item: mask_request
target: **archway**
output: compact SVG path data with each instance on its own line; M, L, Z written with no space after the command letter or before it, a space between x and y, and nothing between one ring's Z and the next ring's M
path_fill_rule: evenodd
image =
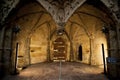
M80 45L78 51L78 60L82 61L82 53L83 55L82 50L82 45Z

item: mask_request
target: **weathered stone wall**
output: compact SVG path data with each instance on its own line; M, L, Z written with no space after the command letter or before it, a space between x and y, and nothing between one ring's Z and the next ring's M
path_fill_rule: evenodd
M51 17L46 11L46 10L42 8L39 4L35 2L36 3L30 3L20 9L14 17L10 19L11 26L12 25L19 26L20 30L20 32L16 34L14 34L13 43L13 50L14 48L13 54L15 54L16 49L16 45L17 41L19 43L18 56L22 57L23 62L22 63L21 65L25 65L24 66L35 63L44 62L48 60L48 58L49 56L52 60L53 46L52 42L56 40L54 39L57 39L56 30L56 25L52 18ZM76 10L76 11L71 17L68 21L65 26L65 32L63 36L61 36L65 39L67 46L67 56L66 60L68 61L71 59L71 55L73 61L78 61L78 48L81 44L83 48L83 58L82 62L95 65L99 65L103 64L102 59L102 51L101 44L103 43L105 46L105 53L107 57L107 44L105 34L101 33L103 32L101 31L104 24L108 24L112 21L106 16L103 16L106 14L101 11L97 9L90 5L84 4L83 6Z
M53 60L53 42L60 36L57 36L57 26L52 18L48 12L39 4L35 2L34 3L30 3L19 9L17 13L10 18L8 22L11 24L7 25L10 27L11 25L11 29L17 26L21 29L20 30L18 33L13 33L13 40L12 49L13 47L12 55L11 53L10 55L10 51L5 51L4 55L7 56L8 56L7 59L5 56L4 58L6 62L5 64L8 65L9 63L9 57L11 55L12 61L11 61L14 68L15 61L16 49L16 43L20 44L19 45L18 50L18 58L17 67L24 67L30 64L31 64L48 61ZM102 31L102 29L105 24L109 24L113 22L112 21L107 15L107 14L90 5L86 4L84 4L84 5L77 9L75 12L66 23L63 35L61 36L66 42L67 48L66 55L66 61L79 61L78 58L79 50L78 50L80 45L82 46L83 52L82 51L83 57L82 55L83 60L81 62L94 65L103 65L102 52L102 48L101 44L104 44L105 50L105 55L107 58L107 41L106 36ZM110 46L112 45L116 38L114 38L114 34L112 33L115 31L111 31L110 38L111 39ZM8 43L4 45L7 47L11 45L9 44L12 42L7 41L7 38L4 40ZM112 56L114 56L116 52L111 52L112 54ZM8 35L9 39L11 39L11 35ZM10 33L10 31L5 31L8 33ZM117 44L113 45L116 46L116 45Z
M106 36L102 31L102 29L104 25L105 24L109 22L104 22L106 18L106 20L109 19L103 16L104 14L103 12L98 10L92 6L86 4L85 3L82 7L78 8L71 18L69 19L65 28L68 33L69 34L70 34L72 42L73 42L73 48L74 56L74 60L77 60L78 58L78 50L80 45L82 45L83 49L83 60L82 62L95 65L99 65L103 64L102 57L102 48L101 44L104 44L105 50L105 55L107 58L107 43ZM104 21L100 20L104 17L105 18ZM95 16L90 16L93 15ZM70 27L72 28L67 28Z
M51 18L47 12L46 14L46 11L39 5L37 4L39 3L30 3L19 10L17 15L16 16L17 20L13 21L16 25L20 26L20 32L16 35L16 39L14 43L18 42L19 43L19 47L18 56L23 56L24 62L24 63L22 64L27 65L32 62L33 63L39 62L46 60L45 56L47 56L44 54L47 54L46 45L47 47L47 35L44 33L48 32L46 28L46 24L48 22L52 19ZM37 48L39 45L41 48L42 49ZM36 49L38 49L38 53L37 51ZM34 53L31 51L35 51ZM32 59L36 59L36 61L34 60ZM44 28L44 29L41 28L45 27ZM32 48L34 47L35 49ZM42 60L40 59L43 58ZM43 25L44 23L45 25ZM38 57L35 57L36 56Z
M8 20L6 26L2 26L5 28L0 27L0 73L4 71L6 73L10 72L12 70L14 71L15 67L16 45L18 42L18 50L17 67L24 67L30 64L31 64L48 61L53 60L53 42L60 36L57 36L57 28L61 27L64 28L64 33L61 37L66 41L67 49L66 53L67 57L66 56L66 61L78 61L79 47L81 45L83 50L82 55L83 60L81 62L94 65L103 65L102 52L102 48L101 44L104 44L105 50L105 55L107 58L107 53L109 53L109 57L120 58L120 52L119 48L120 44L120 29L119 20L120 16L119 11L120 11L119 4L118 5L119 0L101 0L106 6L107 11L111 11L109 13L109 15L103 12L91 5L84 3L87 0L82 0L82 3L78 0L71 2L68 0L65 1L64 7L62 7L61 2L59 5L59 1L56 1L55 4L58 4L60 8L58 12L58 7L49 3L49 0L46 0L48 5L44 6L46 3L44 4L42 0L38 0L39 3L35 2L29 3L25 5L20 8L19 9L16 14L12 15ZM0 8L1 13L0 14L0 24L2 25L6 23L3 23L6 19L8 15L16 5L17 3L18 5L19 0L2 0L0 4L2 4ZM20 30L18 33L12 33L12 28L16 27L17 25ZM108 33L103 34L102 30L104 26L108 29ZM65 28L64 26L58 26L60 21L60 23L62 23L66 22ZM116 26L113 21L113 16L116 21L117 26ZM46 9L46 10L41 6L42 4ZM52 3L54 3L54 0L52 0ZM110 24L114 24L114 25L111 26ZM80 5L83 4L82 6Z
M48 28L46 24L43 25L36 29L34 33L33 33L31 37L31 40L30 43L31 41L30 45L30 49L31 63L36 63L43 62L47 61L47 53L48 39L47 41L48 35Z

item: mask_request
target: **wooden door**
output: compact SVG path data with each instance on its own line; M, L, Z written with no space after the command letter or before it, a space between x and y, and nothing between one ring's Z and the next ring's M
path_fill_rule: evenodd
M60 37L61 38L57 38L54 42L54 51L53 56L54 60L65 60L66 56L66 45L64 40Z

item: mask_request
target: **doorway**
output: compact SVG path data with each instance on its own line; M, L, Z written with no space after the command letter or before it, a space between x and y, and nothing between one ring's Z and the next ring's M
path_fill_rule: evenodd
M53 42L53 47L54 45L53 50L53 60L66 60L66 51L67 47L66 49L66 44L64 40L62 40L64 39L60 37L58 38Z
M82 61L82 46L80 44L79 49L78 56L78 60Z

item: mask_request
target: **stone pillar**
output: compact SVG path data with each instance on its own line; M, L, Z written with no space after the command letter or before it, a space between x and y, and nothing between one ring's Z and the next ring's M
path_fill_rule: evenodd
M12 47L12 29L7 29L5 33L4 44L4 49L3 60L5 72L5 74L9 74L11 69L11 61Z
M3 53L3 47L4 37L5 31L5 27L3 27L0 31L0 77L2 77L4 75L3 70L3 63L2 59Z
M30 40L31 42L30 38L26 38L28 39L27 51L29 59L29 66L31 63L30 52Z
M22 56L20 57L23 59L20 59L24 61L25 62L20 61L22 62L21 65L23 67L28 67L26 66L30 65L30 38L28 38L30 37L26 38L25 43L25 54Z
M48 62L51 61L50 54L50 41L48 39L48 43L47 52L47 60Z
M72 29L73 23L71 23L70 28L70 33L69 31L70 35L69 33L70 37L70 61L75 61L73 60L74 58L74 57L73 53L74 55L73 50L73 44L72 40L73 38Z
M48 40L47 49L47 60L48 62L51 61L50 52L50 40L51 28L50 24L49 23L47 24L48 30L48 37L47 42Z
M109 53L110 51L110 56L116 58L118 55L118 49L117 45L118 47L117 37L117 33L115 31L111 30L109 30L109 34L110 46Z
M1 65L2 58L3 48L4 36L5 31L5 27L4 26L2 30L0 30L0 63Z
M89 61L90 66L92 63L92 40L93 39L89 38L90 48L90 50Z
M73 44L71 40L70 45L70 61L74 61L74 55L73 48Z
M120 21L117 25L117 35L118 47L118 58L120 58Z

